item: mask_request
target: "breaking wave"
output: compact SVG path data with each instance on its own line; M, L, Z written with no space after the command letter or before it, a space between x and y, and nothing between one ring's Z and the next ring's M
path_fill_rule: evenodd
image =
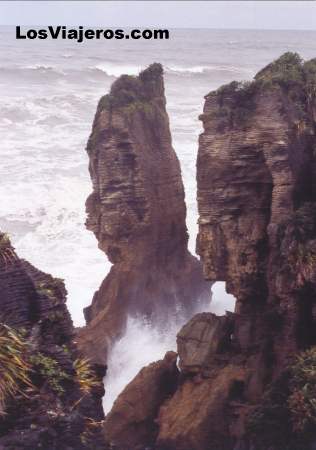
M162 359L167 351L176 350L176 336L182 326L187 322L188 318L178 313L175 317L170 317L168 321L163 323L150 323L141 317L135 318L129 318L128 321L125 335L117 341L109 355L108 364L108 370L105 380L105 395L103 401L103 407L106 415L111 409L115 400L129 382L136 376L140 369L155 361ZM233 311L235 306L235 298L231 295L226 293L225 282L216 282L212 287L212 301L207 310L222 316L226 311ZM202 311L197 309L194 314Z

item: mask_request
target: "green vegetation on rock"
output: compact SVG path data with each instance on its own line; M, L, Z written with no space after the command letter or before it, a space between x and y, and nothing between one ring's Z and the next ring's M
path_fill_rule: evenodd
M308 448L313 431L316 426L316 346L300 354L278 380L274 382L264 396L260 405L249 415L247 425L247 434L257 450L265 450L268 448L272 450L301 450Z
M262 81L265 85L272 84L276 83L285 87L288 88L292 85L299 84L303 84L305 80L304 74L303 61L301 57L296 53L287 52L260 71L259 71L255 77L255 81Z
M110 93L102 97L99 102L98 107L99 111L104 109L109 110L116 108L126 108L128 107L136 109L144 109L150 107L149 102L150 98L148 92L154 85L158 76L161 76L163 70L161 65L157 63L154 63L145 70L140 72L139 76L125 75L120 76L113 84L111 88Z
M301 129L307 129L302 125L306 114L307 103L314 99L316 95L316 59L311 60L304 63L301 57L296 53L287 52L276 60L257 73L253 81L249 82L240 82L234 81L221 87L207 95L216 97L219 107L215 117L218 121L219 128L238 126L242 128L247 126L249 120L252 116L255 106L256 94L260 93L264 95L267 91L282 90L286 93L290 101L295 104L295 110L299 117L299 122L298 127Z
M26 387L32 387L30 376L31 367L25 356L27 345L26 340L17 332L11 328L3 324L0 324L0 416L4 413L6 401L7 401L9 397L13 397L17 392Z
M89 359L84 358L80 358L74 361L73 367L76 373L76 380L78 383L82 392L86 394L90 393L94 387L101 385L99 381L96 377L91 367Z
M30 357L30 361L33 367L33 370L39 374L40 374L43 379L51 388L54 392L60 395L64 393L65 391L63 384L67 380L71 379L70 375L63 370L57 360L40 352L38 352Z

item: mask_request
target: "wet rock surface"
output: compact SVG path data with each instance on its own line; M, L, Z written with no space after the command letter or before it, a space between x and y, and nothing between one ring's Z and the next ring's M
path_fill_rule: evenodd
M101 99L98 106L91 135L87 147L93 190L86 203L88 216L87 228L95 233L100 248L105 252L113 265L110 272L95 295L91 305L85 311L87 326L79 334L79 345L99 362L104 362L112 342L124 332L127 314L144 316L156 322L180 313L189 316L199 303L209 302L210 286L203 278L201 264L187 249L188 236L185 222L186 210L179 161L172 147L164 90L162 66L154 63L136 77L122 75L112 86L110 93Z
M270 432L267 422L257 434L247 435L245 425L253 413L245 414L249 407L260 404L263 395L280 377L298 353L316 345L314 308L316 299L314 248L316 195L315 186L315 104L316 65L314 60L305 63L295 54L288 53L258 73L251 84L233 83L207 95L202 117L204 132L200 135L197 169L199 218L198 252L201 256L206 278L212 280L226 280L228 292L234 295L237 300L232 337L235 350L234 361L239 355L248 375L243 388L243 398L237 415L239 436L235 436L229 448L240 445L246 448L263 448L263 435ZM285 448L310 448L312 439L298 443L302 436L292 430L281 445ZM273 450L281 447L273 437L269 445ZM289 407L287 411L288 421L292 413ZM239 438L244 434L248 436L248 441ZM265 412L261 417L267 419Z
M114 449L123 450L151 448L154 444L158 433L158 425L155 421L160 407L165 400L172 396L175 391L179 374L176 364L177 356L176 352L168 352L162 360L153 363L141 370L131 383L127 385L115 402L111 411L106 417L104 424L104 433L106 442Z
M207 373L208 368L212 367L215 355L227 352L231 345L231 337L233 329L233 322L232 315L222 316L217 316L211 313L201 313L194 316L180 331L177 336L177 344L179 356L179 367L183 373Z

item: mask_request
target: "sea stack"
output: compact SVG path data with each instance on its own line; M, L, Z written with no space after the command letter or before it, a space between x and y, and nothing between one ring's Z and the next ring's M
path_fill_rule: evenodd
M113 265L109 274L95 294L91 305L85 311L87 326L81 330L78 337L80 346L98 362L106 361L108 348L124 331L128 314L145 316L153 321L165 320L173 314L182 312L189 316L199 303L210 301L210 285L203 280L201 263L190 254L187 247L188 239L184 193L179 162L172 145L164 92L163 71L161 64L153 64L136 77L124 75L114 82L109 94L101 98L97 108L92 131L87 147L93 191L87 200L86 206L88 215L87 228L95 233L100 248L105 252Z

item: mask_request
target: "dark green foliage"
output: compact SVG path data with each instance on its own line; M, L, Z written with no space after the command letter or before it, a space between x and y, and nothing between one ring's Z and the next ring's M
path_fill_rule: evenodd
M308 93L308 98L315 98L316 96L316 58L312 59L312 60L305 62L304 66L304 70L306 81L306 86Z
M121 75L113 84L109 94L102 97L99 102L98 108L99 110L126 107L136 103L141 106L149 100L148 95L151 87L155 85L157 78L161 76L163 71L162 67L159 63L154 63L145 70L140 73L139 76Z
M247 424L247 432L251 441L255 443L256 450L266 450L267 448L288 450L293 448L288 446L291 434L291 426L289 418L289 412L287 406L287 399L289 395L288 382L289 373L286 373L275 383L271 387L264 396L260 405L249 416Z
M247 433L249 440L253 443L255 450L265 450L268 448L272 450L308 450L310 444L316 437L316 346L300 354L278 380L272 384L270 388L263 397L261 404L249 415L247 425Z
M307 107L307 103L315 98L316 94L316 59L304 63L300 56L296 53L286 53L263 69L257 74L252 82L240 82L234 81L221 87L214 93L208 95L216 95L217 101L219 105L219 109L215 117L218 121L218 127L221 129L228 127L238 126L242 128L247 126L255 108L255 100L258 93L264 94L268 91L279 90L284 91L291 103L295 105L295 110L298 117L300 127L306 118Z
M161 76L163 73L163 69L161 64L159 63L152 63L148 68L141 72L140 71L139 77L142 81L146 82L154 80Z
M127 106L143 97L142 88L142 84L140 80L136 77L127 75L123 75L116 80L113 84L111 88L110 93L102 97L99 102L98 107L99 110L108 109L119 108Z
M58 278L51 278L51 279L39 282L35 284L36 289L37 293L41 296L48 297L52 302L52 304L57 303L58 305L59 301L58 298L62 297L65 292L65 289L64 284L62 279Z
M291 394L288 399L288 406L291 413L293 430L299 433L307 433L313 429L316 430L316 347L312 347L312 348L298 356L295 362L291 368L291 373L290 386Z
M248 121L255 107L254 99L259 86L259 84L255 82L238 82L234 81L229 84L221 87L216 91L217 101L219 105L219 109L216 114L216 118L219 119L219 128L227 126L231 127L234 126L246 126Z
M271 84L276 83L281 85L285 87L289 87L296 84L303 84L305 80L303 66L303 62L300 56L296 53L287 52L279 58L273 62L257 73L255 77L255 81L262 81L267 84Z
M65 391L64 386L64 382L71 379L71 376L64 371L60 366L57 360L51 357L38 352L30 357L30 362L32 365L35 372L41 375L43 379L50 387L53 391L59 395L62 395Z

